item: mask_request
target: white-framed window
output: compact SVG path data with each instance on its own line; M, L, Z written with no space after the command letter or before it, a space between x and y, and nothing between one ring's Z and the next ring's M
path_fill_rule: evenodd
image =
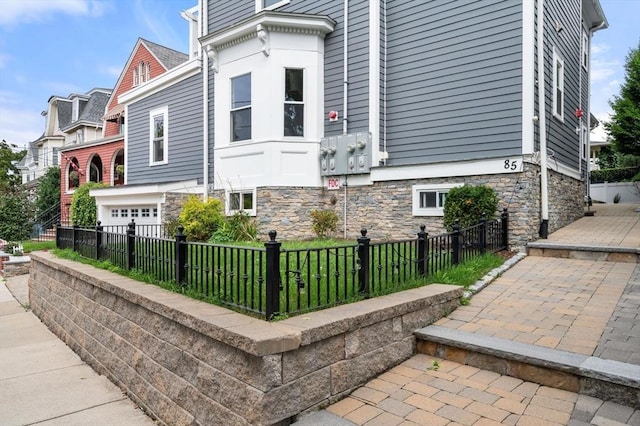
M135 67L133 70L133 82L132 84L134 87L139 85L139 76L138 67Z
M231 78L231 142L235 141L250 140L252 136L252 129L251 122L252 118L251 109L251 73Z
M562 121L564 120L564 100L565 96L564 89L564 75L565 71L564 66L564 61L554 47L553 52L553 116Z
M242 211L250 216L256 216L256 193L254 188L249 190L233 191L228 191L226 194L227 215L232 215L238 212Z
M131 208L131 217L134 218L139 217L139 212L138 208Z
M453 188L462 185L460 184L434 184L430 185L414 185L412 188L412 212L413 216L444 216L444 205L446 201L446 197L449 190Z
M168 107L167 106L150 111L149 116L149 124L150 142L149 151L150 165L168 164Z
M134 87L147 81L150 80L150 63L141 61L133 70L133 85Z
M152 211L152 216L154 217L158 217L158 210L157 208L153 208Z
M119 217L119 210L117 209L111 209L111 217L115 218Z
M284 136L304 137L304 69L299 69L285 68L284 109Z
M120 217L124 218L128 217L128 209L121 209L120 212Z
M141 217L150 217L150 209L148 208L142 208L141 211Z
M256 13L257 13L263 10L273 10L290 3L290 0L256 0L255 5Z
M589 135L588 126L587 126L583 123L580 124L581 128L581 133L582 137L581 140L581 159L584 160L588 158L589 158L589 151L588 153L589 147L588 148L589 142Z
M589 38L587 33L584 29L582 32L582 65L585 70L588 70L589 66Z

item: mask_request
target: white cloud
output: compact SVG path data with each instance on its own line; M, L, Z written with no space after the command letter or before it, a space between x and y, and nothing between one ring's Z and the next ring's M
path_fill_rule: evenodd
M8 108L3 105L0 108L0 138L4 139L19 146L21 148L25 146L30 142L38 138L44 130L44 120L40 113L22 109Z
M23 23L40 22L52 19L55 14L60 13L74 15L95 17L100 16L105 12L107 5L103 0L4 0L2 3L2 14L0 14L0 26L12 27Z
M154 38L150 40L164 46L176 48L185 37L180 37L174 30L168 18L168 13L176 14L179 12L172 8L168 11L166 7L160 7L161 4L156 3L152 4L146 0L135 0L134 5L134 15L137 21L141 23L152 33ZM171 3L166 4L171 6Z
M103 74L116 78L118 78L120 75L122 71L122 66L104 66L106 67L101 67L99 71Z

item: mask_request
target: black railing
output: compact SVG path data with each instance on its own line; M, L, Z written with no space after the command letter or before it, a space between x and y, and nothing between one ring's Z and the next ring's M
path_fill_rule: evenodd
M499 219L490 221L482 219L479 224L462 229L456 224L451 233L429 236L422 225L415 239L371 243L365 228L355 243L321 248L283 249L275 231L269 232L269 240L261 248L188 242L180 226L174 239L139 234L137 225L132 221L125 230L98 225L92 229L57 226L57 248L70 248L86 257L108 261L124 269L140 271L160 281L177 283L192 294L229 307L271 319L279 315L291 315L320 309L358 299L391 292L407 283L432 275L485 253L508 249L508 214L505 208Z
M36 216L33 222L31 235L31 239L39 241L49 240L53 240L55 236L53 233L56 225L60 222L61 216L60 202L50 207Z

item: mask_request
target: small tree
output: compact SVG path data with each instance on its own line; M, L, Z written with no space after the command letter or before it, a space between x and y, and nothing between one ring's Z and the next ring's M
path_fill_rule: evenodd
M195 195L190 195L184 204L180 216L180 222L184 228L184 231L190 241L207 241L224 222L223 206L221 200L214 198L210 198L205 202Z
M40 179L36 195L36 201L35 205L36 209L36 215L38 215L60 202L60 169L57 167L53 167L48 169L42 178Z
M611 137L614 150L621 154L630 154L636 156L640 156L640 42L638 47L630 51L626 59L625 68L625 80L620 90L620 95L615 97L610 103L613 110L611 121L604 124L605 128Z
M75 225L83 227L92 227L96 225L97 218L95 198L88 193L92 189L104 187L106 186L104 184L92 182L88 182L76 189L73 195L70 210L71 222Z
M498 198L494 190L488 186L482 185L477 186L466 185L453 188L447 193L444 208L444 224L446 228L450 230L455 222L459 221L461 227L468 227L478 223L483 216L489 219L494 218L497 212Z
M11 190L21 183L21 179L20 172L13 163L22 159L26 154L26 150L17 151L17 145L8 143L3 139L0 143L0 194L4 195L6 192Z

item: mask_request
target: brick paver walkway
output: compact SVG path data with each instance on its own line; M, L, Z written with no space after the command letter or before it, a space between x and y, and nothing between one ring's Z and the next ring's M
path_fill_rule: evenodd
M621 424L640 425L640 411L612 403L566 391L548 387L449 361L422 355L416 355L355 391L348 397L330 406L328 411L356 425L372 426L449 425L578 425L586 423L614 425L616 420Z
M633 364L640 365L640 265L636 265L630 281L628 282L611 318L605 328L594 355L601 358L610 359Z
M450 328L587 355L592 355L597 347L606 325L612 316L636 265L628 263L537 257L526 257L515 267L507 271L489 286L472 298L469 305L461 307L434 324Z

